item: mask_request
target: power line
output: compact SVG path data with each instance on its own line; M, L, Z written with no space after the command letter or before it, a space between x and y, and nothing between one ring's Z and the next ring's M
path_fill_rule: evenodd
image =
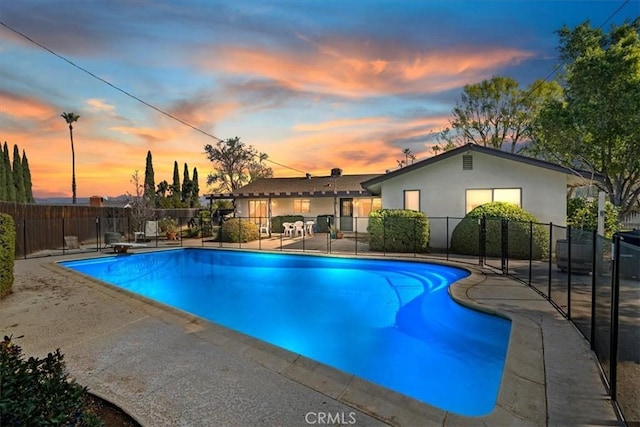
M0 21L0 25L48 52L79 70L87 74L114 89L148 107L163 115L188 127L204 135L214 139L219 142L223 141L214 135L203 130L168 112L142 99L126 90L121 88L61 55L44 45L36 41L23 33ZM267 158L266 161L297 172L304 173L305 172L283 164L274 161Z
M555 66L551 72L541 81L540 81L529 90L523 98L523 101L533 94L543 83L548 81L557 71L564 63L566 61L562 61L555 65ZM623 8L628 4L630 0L625 0L625 2L620 5L604 22L597 27L597 30L601 30L604 26L608 22Z

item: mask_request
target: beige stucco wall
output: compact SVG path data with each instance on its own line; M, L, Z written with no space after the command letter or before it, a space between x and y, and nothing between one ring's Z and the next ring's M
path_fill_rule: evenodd
M446 247L446 220L436 217L463 217L465 213L465 193L467 189L500 188L521 188L522 207L534 215L540 222L547 223L552 222L557 225L566 225L566 197L567 175L550 170L481 153L473 152L473 170L462 170L462 154L407 173L383 182L381 189L383 208L402 209L403 205L404 190L420 190L420 210L431 218L431 247ZM450 220L449 232L450 234L458 221Z

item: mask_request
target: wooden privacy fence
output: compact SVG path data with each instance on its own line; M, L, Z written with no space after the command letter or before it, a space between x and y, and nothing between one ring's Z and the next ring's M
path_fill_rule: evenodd
M20 256L46 249L61 248L64 244L64 236L77 236L80 242L94 242L100 234L99 224L108 224L109 220L126 219L129 214L127 209L116 207L98 207L71 205L51 205L23 204L7 202L0 202L0 212L6 213L12 216L16 224L16 256Z
M64 248L65 243L64 236L75 236L81 244L95 243L100 244L105 232L119 232L130 237L133 231L140 231L131 217L131 209L120 207L96 207L84 205L59 205L25 204L0 201L0 212L7 213L13 217L16 225L16 257L22 257L39 251ZM160 219L165 217L182 218L185 222L190 218L197 216L198 209L158 209L151 212L150 219Z

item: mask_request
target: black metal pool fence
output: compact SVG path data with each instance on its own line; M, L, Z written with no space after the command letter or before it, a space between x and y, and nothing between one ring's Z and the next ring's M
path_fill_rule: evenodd
M573 323L590 344L599 361L613 403L623 423L640 423L640 413L637 392L640 374L640 231L617 233L611 240L593 232L550 224L483 218L472 220L454 217L429 218L430 245L427 249L398 253L385 250L397 236L398 228L383 222L382 250L369 250L368 218L354 218L346 222L341 218L339 231L331 215L302 219L307 225L301 230L270 229L268 218L242 218L258 226L257 239L238 243L222 242L218 233L225 218L175 218L180 238L170 241L158 226L150 234L142 224L133 225L131 218L88 218L26 219L16 224L17 238L17 256L25 258L104 250L107 234L117 233L126 242L143 241L149 247L194 246L296 252L329 253L356 256L388 256L455 261L490 268L528 285L545 298L565 317ZM409 225L404 231L418 233L419 227ZM237 236L243 234L239 220Z

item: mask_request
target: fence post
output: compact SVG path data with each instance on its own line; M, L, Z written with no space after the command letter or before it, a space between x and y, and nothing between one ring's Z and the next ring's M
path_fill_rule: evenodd
M446 259L448 262L449 258L449 218L447 215L446 220Z
M532 280L532 269L533 247L533 229L534 231L533 225L533 221L530 221L529 234L530 232L529 247L529 264L528 281L528 285L531 286Z
M479 264L481 267L484 266L486 247L486 218L484 214L478 219L479 233Z
M502 218L501 221L501 270L503 274L508 273L508 220Z
M355 256L359 255L358 254L358 218L356 218L355 221Z
M64 256L66 252L64 236L65 236L64 217L64 215L61 219L62 241L62 245L63 247L62 252Z
M613 401L617 400L616 396L617 388L617 370L618 336L619 304L619 282L620 258L620 235L614 235L614 264L612 278L611 313L611 320L610 353L609 357L610 363L610 394Z
M595 350L595 339L596 317L596 270L597 235L597 231L593 229L592 264L593 262L592 271L591 296L591 318L590 341L590 346L591 350Z
M100 248L100 236L99 238L100 232L99 233L100 228L100 222L99 224L100 218L98 217L96 217L96 222L95 220L96 228L96 252L99 252Z
M27 236L26 227L26 219L23 218L23 253L24 259L27 259L27 241L26 234Z
M567 237L568 243L568 257L567 280L567 318L571 321L571 282L572 276L571 278L572 264L572 230L570 224L567 228L568 238Z
M417 240L416 236L417 222L417 218L413 218L413 234L414 258L418 257L417 256L417 250L416 246Z
M547 300L551 299L552 274L553 264L553 224L551 221L549 224L549 252L548 279Z

